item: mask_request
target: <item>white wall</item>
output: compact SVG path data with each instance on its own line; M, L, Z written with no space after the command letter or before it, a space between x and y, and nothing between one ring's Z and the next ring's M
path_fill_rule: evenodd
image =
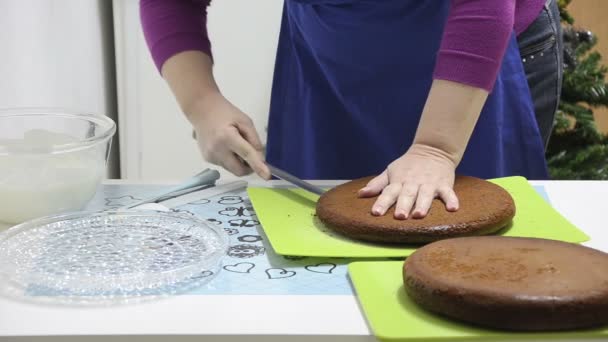
M191 129L181 113L169 89L156 70L149 55L140 27L137 0L114 0L115 27L119 97L119 105L121 145L121 165L123 178L138 180L179 180L210 166L202 160L191 134ZM215 0L209 10L209 30L215 58L214 74L223 93L240 108L251 116L264 140L270 96L270 89L283 0L252 1L248 0ZM224 172L223 179L229 179L233 177Z
M109 4L103 0L2 0L0 4L0 45L2 49L0 57L0 108L21 107L57 107L75 109L97 114L103 114L115 117L115 101L113 65L113 48L111 44L111 14Z

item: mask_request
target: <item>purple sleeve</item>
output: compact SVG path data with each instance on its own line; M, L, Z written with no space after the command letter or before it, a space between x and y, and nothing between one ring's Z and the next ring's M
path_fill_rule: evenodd
M451 0L451 7L445 27L437 58L433 78L447 80L465 84L491 91L493 86L509 40L514 28L516 0Z
M140 17L145 38L147 44L157 68L160 71L164 62L172 56L182 51L193 50L201 51L211 56L211 48L207 33L206 22L207 14L206 10L211 0L140 0Z

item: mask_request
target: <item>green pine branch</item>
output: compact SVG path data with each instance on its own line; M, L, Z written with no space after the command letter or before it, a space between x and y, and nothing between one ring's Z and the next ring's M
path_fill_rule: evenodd
M560 12L560 17L562 22L565 22L571 25L574 23L574 19L569 13L566 9L566 8L571 1L572 0L558 0L558 5Z
M583 179L597 180L608 179L608 147L608 140L604 140L602 144L598 144L578 147L563 151L553 156L548 160L550 173L554 179L570 179L585 180Z
M605 80L608 68L602 64L602 60L600 54L592 50L597 42L597 38L590 32L573 28L574 18L571 17L566 8L572 0L559 0L560 15L564 28L564 60L567 66L564 72L562 92L559 109L556 114L555 124L546 155L550 172L552 179L608 179L608 135L600 133L595 122L593 109L608 106L608 84Z
M584 102L592 106L608 106L608 83L605 82L605 76L608 71L606 66L601 65L601 55L595 51L580 60L574 69L564 72L562 95L562 101L573 103Z

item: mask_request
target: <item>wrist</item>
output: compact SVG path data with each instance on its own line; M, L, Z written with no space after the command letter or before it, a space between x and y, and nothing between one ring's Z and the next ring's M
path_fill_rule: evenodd
M197 97L185 103L181 104L181 108L189 122L194 125L201 120L203 120L207 117L213 112L213 108L219 101L223 100L223 95L217 90L210 89L206 91L201 92Z
M463 142L461 140L449 139L443 139L442 135L433 134L425 135L418 132L412 144L412 147L420 148L433 154L449 160L457 166L460 162L466 149L467 141Z
M450 159L456 166L462 158L468 143L488 94L486 90L449 81L439 80L434 80L424 107L413 144L431 147Z
M421 142L415 142L411 146L407 153L413 153L413 154L427 157L431 157L436 160L440 160L445 162L456 168L462 158L462 154L455 153L455 152L448 148L444 148L440 147L435 144L428 144Z

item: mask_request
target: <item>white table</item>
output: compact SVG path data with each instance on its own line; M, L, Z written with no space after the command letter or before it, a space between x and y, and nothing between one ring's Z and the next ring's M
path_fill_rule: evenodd
M354 296L350 295L292 295L210 295L200 296L182 295L159 301L134 305L103 308L68 308L39 306L0 299L0 341L18 341L42 338L47 341L87 341L106 340L111 335L113 341L132 341L136 340L155 341L173 340L220 341L282 341L287 339L294 341L332 341L374 341L373 337ZM608 229L606 222L608 182L588 181L531 182L544 187L554 207L592 238L586 245L608 252Z

